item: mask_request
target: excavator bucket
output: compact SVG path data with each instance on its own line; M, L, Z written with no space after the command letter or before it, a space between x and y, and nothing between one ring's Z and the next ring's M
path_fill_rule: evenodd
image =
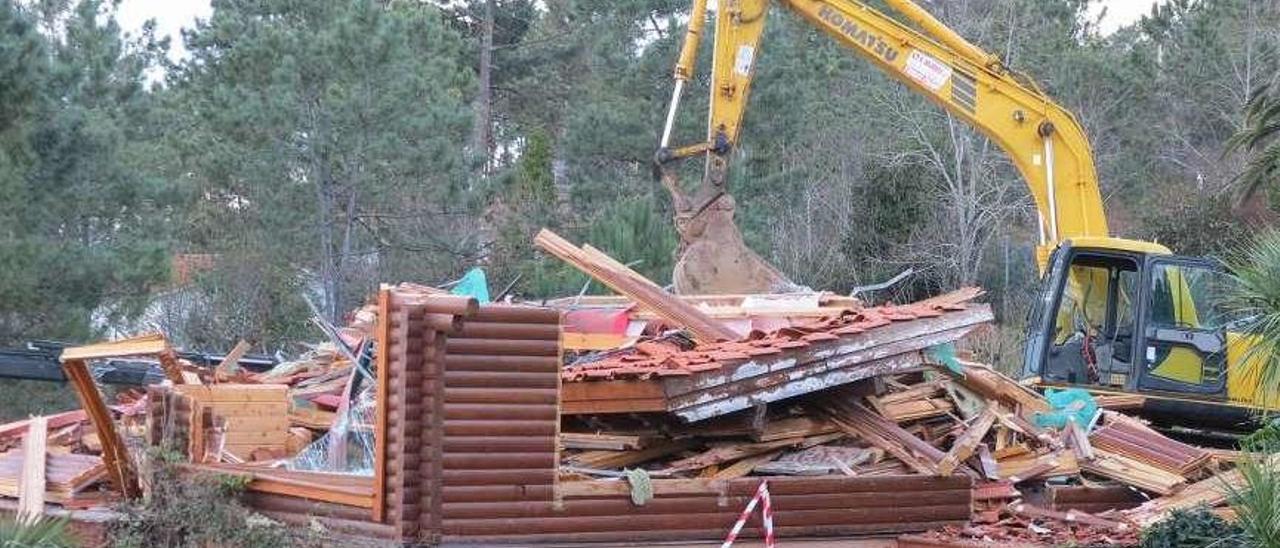
M798 289L795 284L746 245L734 220L735 201L728 194L722 194L699 211L676 211L675 224L680 237L679 256L673 272L674 291L678 294L721 294L772 293L794 291Z

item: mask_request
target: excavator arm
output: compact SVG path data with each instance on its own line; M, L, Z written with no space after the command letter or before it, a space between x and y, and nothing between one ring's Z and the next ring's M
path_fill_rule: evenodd
M1075 237L1106 236L1108 232L1090 146L1079 121L1027 79L1006 68L998 57L965 40L910 0L886 0L887 4L917 27L913 28L857 0L720 0L716 12L709 124L705 142L671 149L671 131L685 82L691 75L704 26L707 0L695 0L689 27L675 72L676 85L657 157L664 183L675 199L682 255L674 276L678 292L768 291L789 283L749 250L732 248L742 242L732 221L733 203L725 188L729 158L739 139L767 15L774 3L786 7L902 83L973 126L1004 149L1028 185L1039 212L1040 228L1037 261L1043 271L1050 251L1062 240ZM678 160L705 154L706 166L701 185L691 197L683 193L668 166ZM734 280L728 287L711 280L727 271L753 273L748 280ZM713 245L701 246L708 233L720 237ZM723 257L742 256L738 264L726 265ZM699 253L699 247L713 249L715 254Z

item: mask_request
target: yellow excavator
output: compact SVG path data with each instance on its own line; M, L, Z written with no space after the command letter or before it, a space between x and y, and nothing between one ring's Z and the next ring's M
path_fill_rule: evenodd
M1236 318L1223 302L1233 280L1216 261L1174 255L1160 244L1112 237L1109 233L1090 145L1077 118L1046 95L1031 78L1006 66L1001 59L964 39L911 0L884 0L905 22L855 0L718 0L714 15L714 40L708 129L705 141L673 148L670 143L681 97L692 72L707 18L707 0L694 0L685 39L674 72L675 85L655 161L659 176L672 197L680 246L672 284L682 294L777 292L796 286L746 246L733 219L735 204L725 187L728 164L739 138L768 12L776 6L785 7L866 59L893 78L969 124L1004 149L1027 184L1039 212L1037 258L1043 285L1029 315L1023 374L1045 386L1075 386L1097 393L1142 394L1145 415L1169 424L1188 423L1216 430L1248 427L1255 410L1277 407L1278 397L1259 388L1262 358L1249 352L1249 338L1237 333L1249 318ZM682 188L674 172L679 161L702 155L706 162L701 184L690 194Z

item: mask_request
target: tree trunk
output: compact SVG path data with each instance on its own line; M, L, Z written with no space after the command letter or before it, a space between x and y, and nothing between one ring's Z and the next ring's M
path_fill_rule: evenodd
M495 0L485 0L481 25L481 38L478 69L479 89L475 103L472 153L479 167L479 172L483 174L489 173L491 162L490 152L493 143L492 96L493 45Z
M324 150L328 132L327 122L317 99L311 99L310 103L311 133L308 151L315 191L320 250L320 279L323 301L321 309L331 323L338 324L338 318L341 269L335 247L334 222L334 197L332 177Z

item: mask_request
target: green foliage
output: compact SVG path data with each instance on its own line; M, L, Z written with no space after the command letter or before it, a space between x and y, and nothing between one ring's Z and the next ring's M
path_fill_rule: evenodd
M1242 358L1246 367L1258 368L1259 389L1265 392L1280 391L1280 231L1269 230L1262 233L1252 242L1235 251L1229 259L1229 265L1237 282L1227 298L1227 304L1232 310L1234 316L1248 319L1239 329L1242 334L1249 336L1250 346ZM1239 374L1254 375L1254 372L1241 370Z
M1246 241L1252 232L1250 227L1237 210L1235 201L1229 193L1204 191L1191 185L1169 184L1153 193L1160 197L1151 202L1162 206L1147 208L1140 217L1143 228L1142 237L1165 245L1180 254L1202 256L1215 255L1219 256L1232 252L1239 241Z
M6 518L0 521L0 548L72 548L80 545L70 530L69 523L67 519L42 516L30 521L20 521Z
M1146 548L1195 548L1240 546L1241 538L1241 529L1215 515L1209 508L1200 507L1195 509L1174 511L1169 517L1144 530L1141 537L1141 547Z
M579 292L587 277L532 248L531 237L544 226L601 248L662 284L669 279L676 244L667 200L649 170L671 88L670 69L682 37L687 0L492 0L495 24L492 77L494 152L477 175L464 149L474 124L483 1L385 2L374 0L233 0L216 2L210 17L183 35L189 57L168 63L149 29L128 39L113 21L114 2L0 2L0 195L0 344L35 338L89 339L103 326L130 325L154 295L145 320L161 323L180 346L225 349L241 337L271 351L315 337L302 296L311 296L333 320L357 304L381 281L440 282L481 264L499 285L522 276L514 292L530 298ZM1036 275L1029 258L1037 224L1025 188L997 146L783 9L774 9L767 24L742 140L733 153L729 185L747 243L800 283L837 292L885 279L910 266L918 272L899 297L908 299L968 282L985 286L1005 319L1016 318ZM1280 5L1246 0L1168 0L1138 25L1101 37L1086 16L1087 0L984 0L929 3L946 24L1029 75L1088 128L1113 233L1157 239L1184 253L1218 253L1249 230L1227 196L1247 157L1264 160L1275 145L1275 69ZM677 145L704 137L712 40L703 40L696 77L689 81L673 136ZM211 254L215 264L181 291L165 284L174 253ZM1016 327L985 342L994 358L1018 347ZM695 187L704 166L692 160L680 170L685 188ZM164 85L148 86L148 70Z
M514 192L516 199L540 202L545 205L553 202L555 198L554 180L552 170L552 149L550 136L544 131L536 130L528 137L526 148L518 161Z
M1228 142L1228 152L1242 151L1250 155L1244 171L1240 174L1240 181L1244 185L1246 197L1263 188L1273 188L1280 179L1280 82L1272 81L1261 86L1253 92L1245 109L1245 125Z
M82 339L91 337L90 317L97 308L108 305L120 316L137 315L149 289L167 276L166 240L160 220L164 200L157 192L162 184L139 170L138 151L149 144L146 113L150 98L143 88L144 71L155 64L158 47L148 33L126 42L112 17L114 4L85 0L70 7L64 2L34 3L29 9L7 0L0 3L0 75L0 192L5 196L0 211L0 344L32 337ZM63 31L55 40L38 33L37 21L60 21Z
M244 480L221 475L180 476L175 467L158 460L152 460L148 481L151 488L145 499L120 509L123 518L110 526L110 545L120 548L138 548L154 546L185 547L224 546L228 547L263 548L298 544L302 539L295 538L282 526L253 513L236 499L244 487Z
M1228 485L1230 495L1229 501L1238 518L1238 524L1247 540L1247 545L1260 548L1280 548L1280 470L1274 462L1280 452L1280 423L1272 422L1246 439L1242 446L1246 453L1246 458L1236 465L1244 480L1242 485Z
M653 199L649 197L633 197L622 199L605 210L587 232L586 241L624 264L631 264L632 268L661 286L669 283L674 262L674 253L676 245L676 234L671 222L666 216L659 213Z

